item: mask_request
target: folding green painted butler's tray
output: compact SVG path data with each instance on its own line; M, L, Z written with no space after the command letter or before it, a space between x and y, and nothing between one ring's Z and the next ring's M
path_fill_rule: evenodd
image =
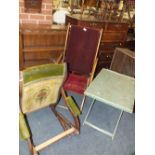
M111 70L106 69L102 69L101 71L85 91L85 95L91 97L89 98L93 98L93 102L92 102L90 107L86 116L83 124L84 124L88 125L97 130L103 133L112 137L112 139L114 138L119 122L123 112L124 111L131 113L133 112L134 105L135 91L135 79L126 75L121 74ZM100 102L108 105L121 110L120 114L117 121L113 132L112 133L106 130L100 128L88 121L87 120L88 117L95 102L95 100L100 101Z

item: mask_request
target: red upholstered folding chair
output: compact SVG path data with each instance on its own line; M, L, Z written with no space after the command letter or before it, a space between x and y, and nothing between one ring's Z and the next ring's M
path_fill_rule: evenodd
M67 96L66 91L71 91L75 92L79 94L83 94L86 88L92 80L93 78L98 59L97 58L98 51L102 34L102 29L99 29L74 25L68 25L68 28L66 38L65 47L63 55L63 62L66 62L68 67L68 76L63 86L62 96L65 98ZM80 106L80 110L82 111L85 98L85 96L83 96L83 98L82 102Z

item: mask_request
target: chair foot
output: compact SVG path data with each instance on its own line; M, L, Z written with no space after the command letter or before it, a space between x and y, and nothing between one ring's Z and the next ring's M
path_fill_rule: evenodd
M76 128L75 134L78 135L80 134L80 131L77 129Z
M32 155L38 155L40 154L36 152Z
M33 146L33 154L31 155L39 155L39 154L35 149Z

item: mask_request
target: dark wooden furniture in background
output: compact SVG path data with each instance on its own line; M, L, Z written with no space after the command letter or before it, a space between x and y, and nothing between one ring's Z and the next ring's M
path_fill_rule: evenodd
M119 73L127 75L135 78L135 53L132 51L126 48L116 48L114 52L114 53L112 61L110 68L110 69Z
M130 49L131 51L135 51L135 32L134 28L129 28L127 38L125 42L124 47Z
M83 15L78 15L74 14L76 15L67 15L66 18L66 25L70 23L70 24L86 26L94 27L103 29L103 33L99 50L99 56L98 54L99 59L96 71L97 74L103 67L105 68L109 68L110 66L114 51L115 48L118 47L123 47L125 42L127 38L128 28L128 23L120 22L109 21L105 21L98 19L93 16Z
M66 27L58 26L43 26L25 25L20 25L20 30L19 34L20 34L19 38L20 43L19 44L20 54L19 52L20 57L19 61L20 65L20 69L22 69L31 66L48 63L56 61L63 51L64 50L64 46L66 35Z
M53 62L55 62L63 51L64 51L64 47L66 35L66 26L44 26L24 25L20 25L20 34L19 39L20 45L19 43L20 53L19 52L20 60L19 58L20 69L22 69L31 66ZM66 25L69 23L77 25L90 26L92 27L103 28L103 33L100 46L98 55L99 59L98 64L96 69L96 73L98 73L103 67L105 68L109 68L110 66L114 51L115 47L125 47L131 49L129 50L134 50L134 40L131 40L132 36L128 35L128 25L127 23L119 22L114 22L102 21L92 16L84 15L83 14L82 19L80 15L67 15L66 20Z

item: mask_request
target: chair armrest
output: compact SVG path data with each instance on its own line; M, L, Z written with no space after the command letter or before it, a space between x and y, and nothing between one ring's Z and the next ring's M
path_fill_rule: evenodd
M26 140L30 138L30 133L28 127L26 123L26 121L23 114L20 112L19 115L19 127L20 135L22 140Z
M66 102L68 106L68 107L75 116L79 116L80 115L80 111L78 107L75 102L71 96L68 96L66 99L67 102Z

